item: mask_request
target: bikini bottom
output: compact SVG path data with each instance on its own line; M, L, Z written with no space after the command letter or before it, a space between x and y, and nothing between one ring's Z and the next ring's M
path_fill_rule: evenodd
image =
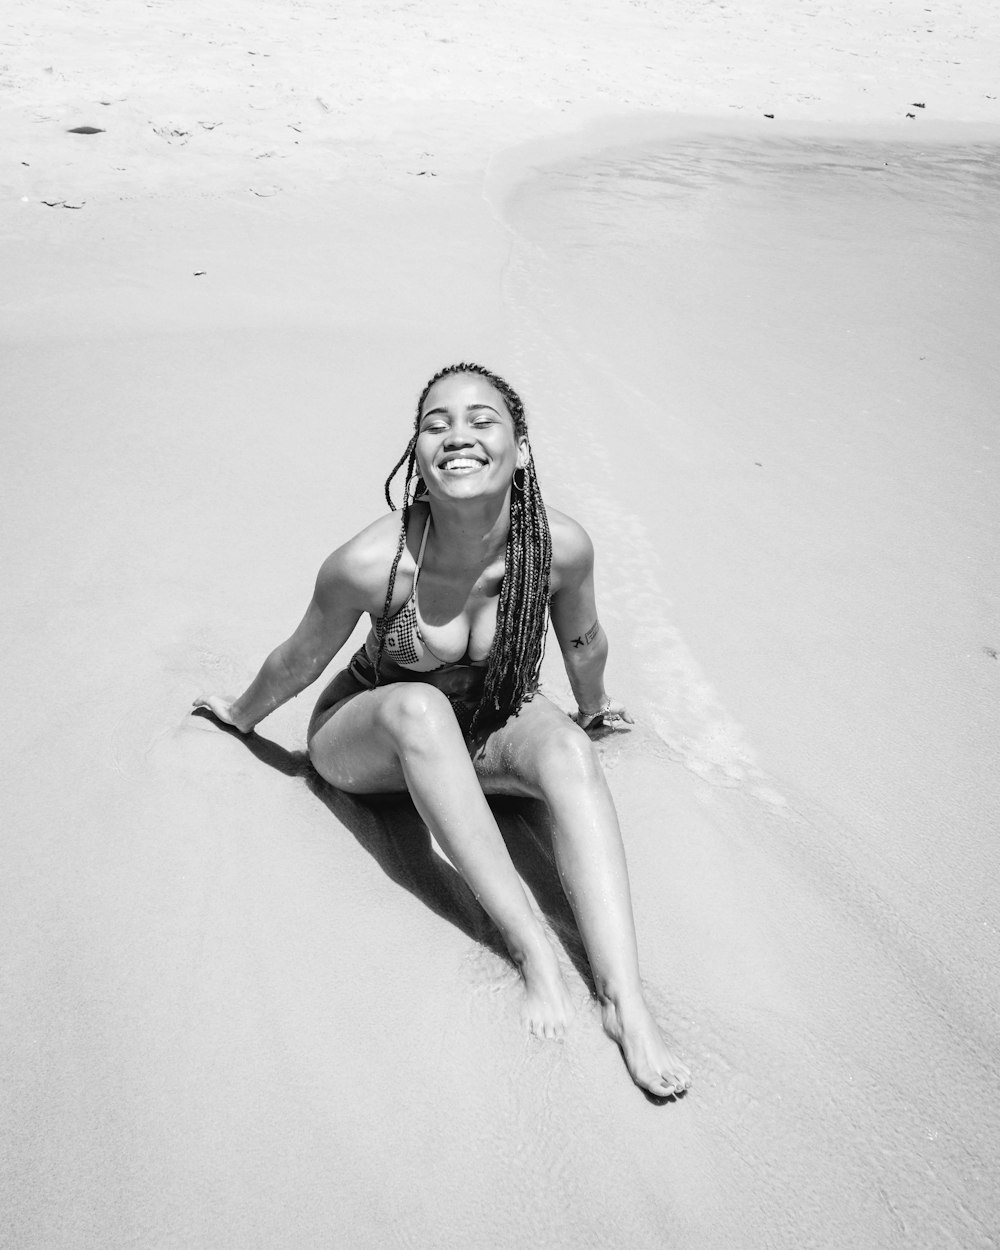
M455 664L427 673L409 673L394 666L390 681L422 681L426 684L437 686L437 682L428 680L429 677L451 673L467 675L470 671L481 675L462 690L453 693L442 689L449 701L464 736L469 740L472 720L479 705L485 669L477 666ZM363 645L352 657L347 670L362 686L372 690L375 686L375 667L366 649Z

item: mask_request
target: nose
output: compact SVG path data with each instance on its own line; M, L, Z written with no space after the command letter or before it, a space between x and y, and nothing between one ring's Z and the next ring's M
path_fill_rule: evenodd
M461 422L456 422L449 430L444 442L444 448L452 448L469 446L474 440L472 435L467 426Z

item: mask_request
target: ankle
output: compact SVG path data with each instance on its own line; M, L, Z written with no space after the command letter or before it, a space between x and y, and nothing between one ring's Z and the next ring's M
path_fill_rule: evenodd
M509 941L507 943L512 959L522 973L529 970L537 971L556 963L555 955L551 945L540 926L536 935L529 936L525 939L517 942Z
M641 988L637 983L632 984L598 980L596 987L598 1000L604 1009L613 1011L621 1018L625 1018L639 1011L646 1009L645 999Z

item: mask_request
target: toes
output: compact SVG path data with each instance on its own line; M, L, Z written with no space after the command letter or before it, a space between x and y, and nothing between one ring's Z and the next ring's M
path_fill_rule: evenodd
M668 1076L664 1074L661 1078L663 1084L666 1088L666 1096L676 1096L686 1091L690 1084L690 1074L686 1073L683 1075L675 1073Z
M662 1077L658 1082L651 1087L651 1092L656 1096L665 1098L676 1097L681 1091L683 1087L679 1084Z
M542 1019L528 1018L528 1030L530 1034L543 1040L559 1040L565 1035L565 1024Z
M648 1079L644 1079L640 1076L633 1077L637 1083L655 1097L666 1098L672 1098L681 1095L689 1088L691 1077L690 1073L683 1065L669 1066L666 1071L652 1071Z

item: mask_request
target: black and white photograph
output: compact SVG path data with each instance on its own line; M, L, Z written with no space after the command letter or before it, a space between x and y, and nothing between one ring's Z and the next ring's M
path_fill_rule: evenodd
M1000 7L982 0L250 0L6 0L0 12L0 510L3 787L0 880L0 1246L15 1250L987 1250L1000 1244Z

